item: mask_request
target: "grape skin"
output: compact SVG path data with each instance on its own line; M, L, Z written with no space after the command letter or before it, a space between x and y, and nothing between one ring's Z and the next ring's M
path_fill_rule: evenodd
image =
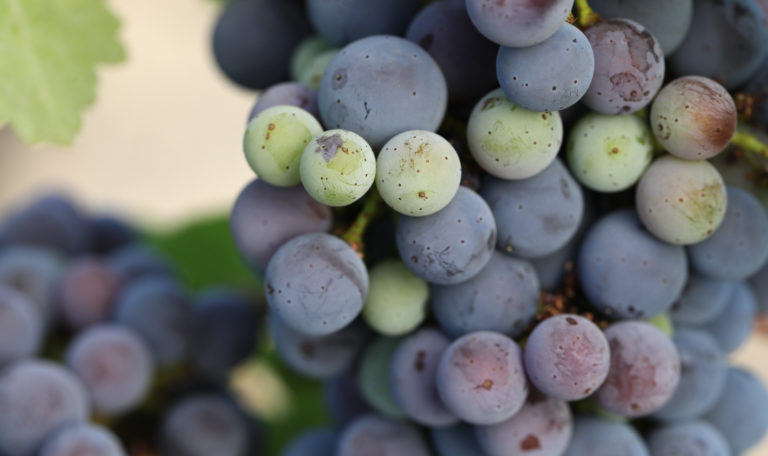
M705 421L698 420L689 422L671 424L654 430L648 438L648 444L653 456L731 456L731 451L723 435L714 427Z
M363 138L352 132L344 130L329 130L315 137L306 147L302 153L300 164L300 175L303 186L312 197L319 202L331 206L347 206L364 196L374 183L376 170L376 158L371 148Z
M526 261L517 259L495 251L486 267L473 278L460 284L443 286L435 285L431 286L431 298L432 310L442 329L451 337L458 337L473 331L487 330L500 332L513 337L519 337L536 315L540 291L537 277L532 265Z
M688 248L689 256L692 265L700 274L717 279L726 280L744 280L755 274L768 260L768 214L760 201L747 191L734 187L727 187L727 207L722 223L713 235L701 242Z
M431 454L428 445L419 432L417 428L406 422L393 421L376 415L366 415L359 418L344 428L340 436L335 456L368 456L372 455L381 456L427 456Z
M123 413L139 405L151 388L154 372L154 364L149 349L144 342L137 334L122 326L105 324L91 327L74 338L67 350L66 357L67 364L82 381L90 396L93 408L100 413L107 415L115 415Z
M317 94L316 90L297 82L283 82L271 86L262 92L258 97L249 115L248 120L249 121L268 108L281 105L286 105L298 107L308 112L316 118L319 118L319 114L317 102Z
M655 418L670 422L696 418L701 416L709 410L714 405L723 389L726 380L727 366L725 356L713 337L701 330L682 328L678 328L672 338L681 359L681 376L679 385L674 395L661 409L654 414Z
M61 427L84 422L90 414L87 394L82 385L70 371L52 362L33 359L28 359L13 364L0 372L0 449L6 456L30 456L34 454L47 436Z
M366 401L378 412L390 418L397 419L405 418L405 414L396 401L394 397L390 381L392 359L403 338L379 337L366 347L359 362L358 375L359 388Z
M58 309L63 319L71 329L77 330L108 320L112 312L112 308L121 284L119 277L112 269L107 262L95 257L83 257L74 260L67 265L60 278L57 289L57 299Z
M87 222L85 218L69 199L60 195L52 194L37 199L27 206L7 217L4 223L3 232L4 242L8 245L21 245L49 249L58 254L71 255L81 253L87 249L89 243Z
M476 104L470 116L467 128L467 140L472 156L486 172L502 179L526 179L543 171L555 158L562 143L563 135L563 126L558 112L544 113L531 111L517 106L508 99L501 89L496 89L485 96Z
M327 127L350 130L362 136L375 149L381 148L390 138L406 130L422 130L435 131L441 123L447 107L447 86L439 67L428 53L412 42L393 36L372 36L354 42L344 47L328 66L318 88L318 101L322 120Z
M524 352L525 365L529 380L540 391L552 398L570 401L582 399L594 393L602 385L608 374L610 366L610 351L608 342L600 329L593 323L581 316L566 314L551 317L538 324L528 338Z
M567 157L570 168L581 184L595 191L609 193L625 190L636 183L651 162L653 155L653 137L646 123L635 115L605 115L593 112L582 117L572 128L567 142Z
M140 278L148 276L164 276L168 278L174 277L175 272L167 260L154 250L145 245L138 243L134 243L123 247L112 253L107 259L110 267L118 276L122 285L123 286Z
M62 258L52 251L40 247L22 246L7 246L0 251L0 283L9 287L25 295L30 298L35 308L41 315L44 325L48 324L52 318L55 311L54 302L55 287L62 271Z
M100 255L106 255L118 250L136 241L138 236L136 228L124 220L119 217L111 215L98 215L88 219L88 236L90 239L88 250L92 253Z
M323 129L319 122L308 112L298 107L285 105L278 105L266 109L250 120L244 136L244 150L247 162L258 177L270 184L277 186L286 187L296 185L301 182L300 173L300 160L304 149L314 137L322 133Z
M713 234L718 228L723 220L726 210L727 199L726 188L722 178L716 168L706 161L694 161L682 160L670 155L665 155L653 162L642 177L636 189L636 206L639 217L648 230L660 239L673 244L694 244L700 242Z
M585 294L594 307L606 315L617 318L649 318L666 311L679 296L687 280L688 268L685 250L681 247L668 244L657 239L645 230L632 210L626 209L608 214L591 226L581 246L578 262L579 279Z
M605 330L605 335L609 343L611 354L611 366L606 380L596 394L597 402L608 411L627 417L636 417L650 414L658 410L671 399L680 381L680 359L674 344L662 331L648 323L640 321L627 321L614 324Z
M585 416L579 416L575 418L571 442L564 456L651 456L642 438L631 425L621 422L612 422Z
M55 434L47 440L40 452L40 456L125 456L126 452L122 447L116 435L108 429L97 425L87 424L79 424L67 428Z
M160 437L163 454L170 454L180 456L245 456L248 443L248 426L240 412L226 399L213 395L198 395L190 395L173 405L164 418L160 431Z
M373 267L370 271L370 288L362 313L367 324L381 334L392 336L404 335L411 332L422 323L426 316L429 288L426 282L415 275L399 260L386 260Z
M487 456L485 452L480 448L476 435L474 426L461 423L451 427L443 428L431 428L430 432L432 444L438 456Z
M401 133L393 137L384 145L377 158L376 186L382 198L391 208L400 213L411 216L426 216L438 212L449 204L459 189L461 177L461 165L457 152L449 142L437 134L427 131L413 130Z
M369 279L366 267L356 252L340 238L324 233L310 233L295 237L279 248L269 262L265 277L266 298L270 308L284 323L296 331L308 335L323 335L332 333L346 326L355 319L362 309L369 287Z
M329 50L336 49L333 45L320 35L313 35L303 40L293 51L291 55L290 68L291 79L295 81L299 79L299 75L305 72L307 68L311 65L312 60L319 55Z
M454 341L444 352L439 363L437 373L437 387L439 395L447 409L464 421L478 425L490 425L500 423L510 418L522 408L525 402L529 389L523 368L522 353L518 345L512 340L502 334L488 331L478 331L466 335Z
M301 186L287 187L274 187L258 179L250 182L240 193L233 207L230 218L230 231L239 251L251 265L260 270L266 269L270 258L280 246L289 240L302 234L329 231L334 220L330 208L317 202ZM258 230L253 228L258 225Z
M353 370L349 370L325 382L323 394L325 407L330 413L336 424L340 426L345 426L361 415L373 412L373 409L367 403L360 390L356 376L357 373Z
M732 97L725 88L711 79L695 76L686 76L668 83L658 94L652 104L650 120L656 138L667 151L680 158L690 160L700 160L710 158L721 152L728 144L736 131L737 123L737 109Z
M38 351L43 339L43 323L40 315L31 300L25 295L5 285L0 282L0 368L14 361L34 355Z
M574 237L581 221L584 210L584 199L581 189L561 161L556 159L544 170L535 176L522 180L504 180L488 176L484 179L481 192L498 222L497 246L502 251L522 258L539 258L552 253L561 248Z
M280 454L282 456L334 456L335 447L338 435L330 429L315 429L306 431L294 438L290 443Z
M735 455L748 449L760 441L768 429L768 392L762 382L751 373L742 369L733 367L728 369L727 380L722 394L717 402L704 418L718 429L727 440L731 449Z
M324 74L326 70L339 51L339 49L334 48L323 52L312 59L309 64L299 76L298 81L303 84L315 90L317 90Z
M757 312L757 298L747 282L738 282L733 284L733 290L726 307L715 319L703 326L717 341L724 352L731 353L740 347L750 335Z
M410 419L422 425L433 427L444 427L454 425L458 422L457 418L445 408L438 396L436 385L436 374L441 355L450 344L450 340L440 332L431 328L425 328L408 336L399 344L392 357L390 365L390 385L394 400Z
M576 27L564 22L555 34L544 41L533 46L521 48L501 47L498 52L496 64L498 81L503 91L513 103L531 111L542 112L560 111L573 105L581 99L587 91L592 80L595 68L592 48L586 36Z
M726 307L733 292L733 283L715 279L710 279L692 272L681 296L671 307L669 313L673 321L677 324L701 325L713 321Z
M750 278L749 283L754 291L757 302L758 311L761 315L767 313L768 313L768 262L763 268Z
M588 28L584 32L593 48L595 63L595 72L590 86L582 101L590 108L603 114L628 114L636 112L649 104L661 87L664 78L665 62L662 50L658 42L642 25L627 19L606 19Z
M571 438L573 421L567 402L541 396L532 392L529 396L528 400L521 410L508 420L492 426L478 426L476 430L478 442L488 456L558 456L563 454Z
M398 251L406 266L417 275L427 281L434 284L448 285L463 282L477 275L490 260L496 243L496 225L494 215L488 205L478 194L467 188L462 186L445 208L429 216L419 217L400 216L396 229L396 239Z
M402 35L411 19L417 12L421 6L420 2L412 0L391 0L387 2L372 2L364 0L306 0L307 16L318 33L331 43L335 45L342 45L372 35Z
M543 2L532 0L511 0L503 2L492 0L466 0L466 8L473 23L482 34L492 41L501 45L511 47L527 47L542 42L556 33L560 26L567 18L573 5L573 0L556 0Z

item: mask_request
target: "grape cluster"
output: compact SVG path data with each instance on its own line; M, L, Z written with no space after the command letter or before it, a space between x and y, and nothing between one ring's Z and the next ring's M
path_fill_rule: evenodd
M255 421L238 404L227 386L229 373L255 350L263 306L261 298L226 285L193 293L184 287L174 267L142 240L135 228L112 215L90 215L61 195L49 195L18 208L0 222L0 454L4 456L109 456L156 454L179 456L243 455L259 453L261 443Z
M308 430L285 449L282 455L597 456L740 455L768 432L768 392L752 373L730 366L727 357L745 341L758 314L768 309L768 212L755 195L726 182L712 158L729 156L752 163L765 181L765 157L729 147L742 119L759 128L766 109L765 69L768 64L768 3L758 0L594 1L552 0L459 0L374 2L361 0L235 0L225 8L216 28L214 52L224 73L243 85L264 90L253 108L244 139L246 159L257 176L238 196L231 218L231 231L245 260L264 274L271 332L277 353L294 371L327 382L328 405L338 427ZM298 22L279 31L241 18L248 14ZM727 90L743 89L750 104L747 113ZM293 51L274 57L275 50L291 45Z

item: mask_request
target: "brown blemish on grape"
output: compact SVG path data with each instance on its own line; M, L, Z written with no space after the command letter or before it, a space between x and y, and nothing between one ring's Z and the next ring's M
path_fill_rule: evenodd
M523 439L520 444L521 450L526 451L540 449L541 447L539 439L534 435L530 434Z
M414 367L417 372L421 372L425 369L426 357L426 352L422 350L417 353L416 358L414 362Z

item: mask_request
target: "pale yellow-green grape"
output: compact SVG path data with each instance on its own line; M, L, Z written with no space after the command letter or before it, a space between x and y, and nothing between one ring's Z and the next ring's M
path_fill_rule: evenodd
M671 319L667 313L661 313L652 318L648 319L647 322L653 325L659 329L663 332L669 337L673 337L674 333L674 327L673 323Z
M653 140L650 130L644 121L635 115L606 115L595 113L590 113L581 118L572 129L567 144L567 158L572 172L579 182L590 189L601 192L616 192L626 189L636 183L652 160L653 150Z
M398 346L402 343L402 338L386 337L382 336L371 342L366 348L361 357L358 372L358 385L361 393L367 402L378 412L392 418L404 418L405 414L395 401L390 385L390 367L392 358Z
M264 110L250 121L246 130L244 138L244 149L247 162L259 178L270 184L278 186L293 186L300 182L299 162L303 151L313 138L322 133L323 129L319 122L308 112L300 108L284 105L279 105Z
M298 82L303 84L316 90L319 86L321 80L326 69L339 51L338 49L334 48L322 53L314 57L298 76Z
M324 52L335 48L329 42L319 35L315 35L305 39L296 47L291 56L290 69L291 78L295 81L299 81L300 76L310 65L313 59Z
M660 239L670 243L687 245L699 242L712 235L722 222L727 204L726 189L722 178L716 168L706 161L693 161L683 160L670 155L666 155L653 162L641 179L636 191L636 205L639 217L648 230Z
M432 214L445 207L452 199L458 190L461 178L461 164L457 153L449 142L437 134L422 130L412 130L396 135L383 146L377 160L376 185L383 200L396 211L411 216L424 216Z
M468 123L467 138L471 153L479 165L487 172L503 179L524 179L535 175L542 171L553 161L559 150L563 139L563 127L559 112L546 113L530 111L514 104L506 97L501 89L496 89L481 99L472 112Z
M415 275L399 260L388 260L377 265L369 271L370 283L369 293L363 309L363 316L368 325L380 333L387 335L394 336L407 334L420 325L426 315L426 307L429 291L428 283Z
M329 130L317 136L307 145L302 154L300 165L301 182L306 190L315 200L330 206L346 206L360 199L373 185L376 171L376 159L372 149L364 139L355 133L345 130Z

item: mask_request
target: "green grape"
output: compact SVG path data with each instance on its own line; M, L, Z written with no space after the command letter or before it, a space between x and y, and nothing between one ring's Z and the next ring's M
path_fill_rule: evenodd
M686 245L697 243L712 235L722 222L725 213L727 197L724 182L716 168L706 161L693 161L683 160L670 155L666 155L653 162L639 182L636 192L636 205L639 216L646 228L657 237L669 243Z
M301 182L308 193L318 202L331 206L346 206L360 199L373 185L376 169L376 159L372 149L362 137L350 131L337 129L324 132L315 138L307 145L302 154L300 164Z
M652 318L645 320L649 323L661 330L665 334L669 337L672 338L674 334L674 328L673 323L671 319L667 313L661 313Z
M290 186L297 185L300 181L299 163L303 151L309 142L323 131L322 126L311 114L304 110L293 106L279 105L267 109L261 112L249 122L244 138L244 149L247 162L259 178L270 184L278 186Z
M290 72L291 78L295 81L300 81L300 75L310 66L313 59L324 52L336 48L325 40L322 36L316 35L304 39L295 49L292 54L290 64Z
M452 145L442 137L432 132L420 130L413 130L398 134L386 143L379 154L377 161L377 188L383 200L396 211L411 216L425 216L437 212L450 202L458 190L461 178L461 165L458 155Z
M358 378L360 390L366 401L377 411L391 418L404 418L405 414L396 403L391 390L389 380L391 359L403 338L379 337L368 346L362 356L359 367Z
M298 82L299 82L313 89L317 90L324 73L326 69L334 58L338 53L338 49L330 49L314 57L298 76Z
M429 288L427 282L415 275L400 260L390 260L380 263L371 269L369 274L370 284L368 296L363 309L363 316L366 322L375 330L383 334L393 336L402 335L410 332L422 323L426 316L426 306L429 293Z
M570 167L574 175L585 187L601 192L616 192L626 189L636 183L652 160L653 152L653 136L645 122L635 115L605 115L591 112L579 120L571 131L567 146L567 156Z
M482 98L471 113L467 130L467 139L470 150L477 163L487 172L500 178L514 180L532 177L545 169L554 159L562 143L563 135L562 121L558 112L547 113L530 111L514 104L506 97L501 89L496 89Z

